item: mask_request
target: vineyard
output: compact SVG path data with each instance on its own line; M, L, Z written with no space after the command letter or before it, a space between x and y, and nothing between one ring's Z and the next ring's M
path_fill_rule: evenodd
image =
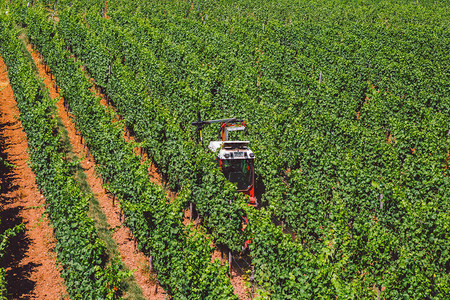
M59 98L51 98L27 46L32 47L39 57L70 119L104 189L120 212L121 225L129 229L137 251L146 257L149 270L146 274L169 299L442 299L450 298L450 5L445 1L417 0L374 1L314 0L299 1L197 0L147 1L129 0L70 0L14 1L0 0L0 55L5 62L27 144L29 159L53 232L57 264L69 299L133 299L128 287L133 273L124 266L124 255L113 252L91 212L97 193L87 192L75 174L81 162L68 156L55 105ZM257 208L248 205L249 198L236 190L236 185L226 180L206 144L217 139L217 127L204 127L202 145L192 124L199 112L203 119L243 118L249 127L239 138L249 141L255 156ZM2 217L0 224L0 299L9 299L8 262L2 261L9 239L28 230L24 224L9 226ZM16 167L8 161L8 145L0 141L0 204L7 190L2 173ZM162 179L156 181L148 170L155 170Z

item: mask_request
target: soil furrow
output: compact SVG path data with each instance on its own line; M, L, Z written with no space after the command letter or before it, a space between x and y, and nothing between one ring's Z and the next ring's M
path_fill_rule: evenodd
M58 98L56 105L58 113L63 125L67 131L69 141L72 147L71 151L77 157L82 158L81 162L81 166L85 175L85 180L98 201L100 207L106 217L109 228L105 228L105 232L111 228L115 228L114 232L112 236L116 243L122 261L128 269L134 270L133 275L143 294L148 299L166 299L166 294L162 288L156 281L156 274L149 272L149 267L148 258L141 252L136 249L134 239L131 232L127 227L122 225L121 219L120 209L117 205L113 205L113 200L110 194L107 194L105 190L102 186L101 180L95 172L94 162L84 145L80 141L80 136L77 134L74 123L64 107L64 101L55 88L55 83L45 71L45 67L41 62L37 51L32 49L28 44L28 49L39 71L40 77L44 79L44 84L48 89L52 99ZM124 295L131 299L132 295Z
M57 266L56 253L54 252L55 242L52 229L45 215L45 199L35 184L35 176L28 165L27 138L18 119L19 113L9 81L6 65L0 56L0 152L3 158L14 167L0 167L0 203L1 231L21 223L25 224L26 231L11 240L6 254L1 264L6 270L8 286L8 299L68 299L64 283Z

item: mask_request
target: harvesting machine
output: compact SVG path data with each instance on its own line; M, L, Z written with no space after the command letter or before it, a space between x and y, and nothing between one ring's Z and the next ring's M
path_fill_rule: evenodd
M249 147L249 141L229 141L229 133L233 131L244 131L247 126L244 120L240 120L235 118L212 120L202 121L198 112L197 117L197 121L191 124L197 126L197 131L200 142L202 142L202 129L205 125L215 123L220 123L219 135L220 141L211 141L208 148L215 153L217 153L217 160L222 171L226 179L231 182L236 183L237 187L237 190L249 196L250 200L249 204L253 206L257 206L257 200L255 196L254 171L254 164L255 156Z

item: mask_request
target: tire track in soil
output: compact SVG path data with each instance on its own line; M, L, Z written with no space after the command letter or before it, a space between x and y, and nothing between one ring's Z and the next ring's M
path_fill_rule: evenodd
M6 64L0 56L0 152L4 159L15 166L11 168L0 167L0 203L1 231L21 223L25 224L25 231L12 239L3 260L2 265L6 271L8 299L68 299L64 283L57 266L56 254L54 250L56 243L51 226L45 214L45 198L40 192L35 182L35 176L28 164L27 143L26 135L18 118L19 113L9 81Z
M131 232L126 226L122 226L120 209L117 205L113 205L113 199L110 194L107 194L102 186L101 179L95 174L94 162L91 156L88 156L85 146L80 141L80 137L77 133L71 116L65 111L63 99L55 89L55 81L49 77L45 71L45 67L42 63L39 57L38 51L32 49L28 42L27 47L39 71L40 77L44 79L44 83L48 90L52 99L59 98L56 105L59 116L68 133L68 137L72 146L72 153L82 159L81 164L86 176L86 181L98 201L100 206L103 210L110 228L117 228L113 234L113 239L117 242L117 247L120 253L120 258L129 270L135 270L133 274L135 280L141 289L144 295L148 299L166 299L166 294L160 285L155 282L156 274L149 272L149 258L145 256L142 252L137 250L135 246L135 242Z

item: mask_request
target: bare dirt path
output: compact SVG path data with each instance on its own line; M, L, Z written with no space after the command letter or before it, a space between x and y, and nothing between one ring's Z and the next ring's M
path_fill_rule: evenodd
M81 165L86 175L86 181L93 193L96 197L105 215L110 228L117 228L112 236L116 242L122 262L131 270L135 270L133 274L136 282L142 290L144 296L148 299L165 299L167 295L159 284L155 280L155 274L149 272L149 262L146 256L135 248L133 238L131 232L127 227L123 226L120 220L120 209L117 205L113 205L113 200L111 196L107 194L102 186L101 180L95 173L93 157L87 155L87 150L84 145L80 142L80 136L77 135L73 121L65 110L63 100L55 89L54 80L51 80L49 75L46 74L45 67L41 62L37 51L32 49L29 44L27 47L39 71L40 77L44 79L44 84L48 89L52 99L59 98L56 105L60 119L67 131L73 154L82 159Z
M56 255L54 251L55 243L52 230L44 213L45 198L40 193L35 182L35 176L27 163L28 159L27 148L27 138L18 119L19 113L8 78L7 69L3 60L0 56L0 152L8 163L12 164L16 167L8 168L0 167L0 205L1 229L11 228L20 223L25 223L26 231L12 239L3 261L8 283L8 299L67 299L64 283L57 268Z

